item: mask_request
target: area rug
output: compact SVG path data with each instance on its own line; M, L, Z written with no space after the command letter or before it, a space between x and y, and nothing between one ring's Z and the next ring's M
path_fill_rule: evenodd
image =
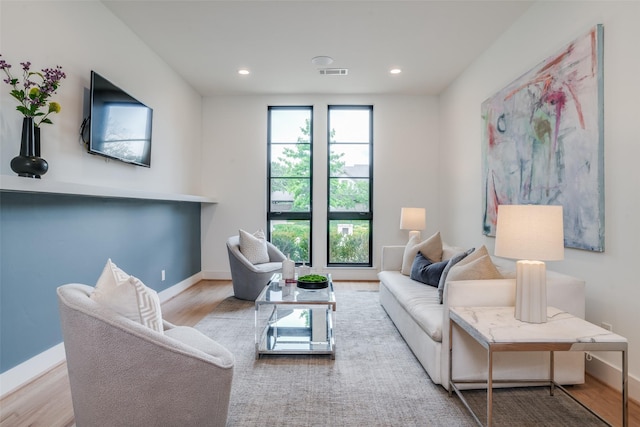
M336 289L337 306L335 331L337 351L335 361L324 355L268 355L256 360L254 342L254 303L229 297L194 327L231 350L235 357L235 367L228 421L229 426L475 426L474 420L456 396L451 397L443 387L433 384L379 303L379 292L343 290ZM494 426L599 426L604 425L560 391L550 397L547 388L501 389L494 396ZM473 407L484 414L486 399L484 392L471 392L468 396Z

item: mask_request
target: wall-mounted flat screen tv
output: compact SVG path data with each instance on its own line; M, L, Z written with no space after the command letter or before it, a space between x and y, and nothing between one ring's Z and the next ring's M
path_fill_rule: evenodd
M88 148L89 153L100 155L128 163L146 167L150 167L152 122L153 110L130 95L92 70L91 75L90 102L90 128Z

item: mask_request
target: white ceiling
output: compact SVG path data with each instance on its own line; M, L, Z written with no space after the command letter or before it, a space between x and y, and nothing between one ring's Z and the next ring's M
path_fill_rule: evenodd
M439 94L531 5L533 1L463 1L447 0L381 1L291 0L287 1L213 0L101 0L105 5L130 28L152 49L203 96L223 94L307 94L326 93L349 94ZM321 76L310 59L318 54L334 57L334 63L328 67L349 68L348 76ZM243 66L252 72L247 76L239 76L236 71ZM398 75L389 75L389 69L399 67L404 71Z

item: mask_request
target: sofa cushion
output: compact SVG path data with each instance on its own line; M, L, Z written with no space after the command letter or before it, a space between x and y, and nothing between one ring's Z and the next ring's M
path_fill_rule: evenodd
M101 275L98 280L90 298L98 303L127 318L150 328L160 333L164 332L162 326L161 306L157 293L143 284L139 279L129 275L108 259Z
M412 236L406 246L404 252L401 273L407 276L410 275L412 266L416 255L419 251L426 257L435 262L440 262L442 259L442 242L440 232L438 232L420 243L420 237L416 235Z
M434 262L427 258L419 251L416 255L413 262L410 277L412 279L431 286L437 287L444 269L448 263L448 261Z
M381 281L398 302L415 321L423 331L431 337L435 342L441 342L442 336L443 306L439 304L437 289L415 281L404 275L398 271L381 271L378 275Z
M448 275L447 281L464 280L480 280L501 279L503 278L493 263L489 255L485 255L468 263L464 263L460 262L452 268Z
M239 240L240 252L253 264L257 264L266 263L270 261L265 237L264 232L260 229L253 234L241 229L239 231Z
M281 262L266 262L268 263L263 263L254 265L255 270L262 273L274 272L280 269L282 265Z
M440 304L444 303L443 300L444 291L448 274L452 267L454 266L464 259L473 252L474 252L475 248L472 248L466 251L461 251L454 255L448 260L446 265L441 275L438 285L438 289Z

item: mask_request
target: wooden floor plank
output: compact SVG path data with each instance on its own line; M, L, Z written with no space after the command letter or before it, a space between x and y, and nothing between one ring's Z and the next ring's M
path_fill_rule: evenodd
M70 390L66 367L66 363L62 363L28 384L0 400L0 427L65 427L74 425ZM177 325L193 326L214 309L222 301L233 294L231 281L219 281L203 280L171 299L162 304L163 318ZM616 426L621 426L621 400L620 393L588 375L585 384L567 387L570 392ZM349 282L335 282L336 288L354 290L373 291L378 289L378 282L355 281ZM629 409L629 426L640 426L640 404L630 400Z
M66 363L61 363L33 381L5 397L0 402L0 427L25 427L29 426L38 427L64 427L74 425L74 419Z

